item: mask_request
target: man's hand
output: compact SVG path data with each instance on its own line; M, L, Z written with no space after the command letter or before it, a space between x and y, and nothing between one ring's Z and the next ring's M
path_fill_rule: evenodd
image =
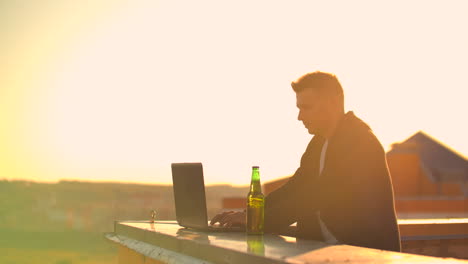
M229 212L224 212L213 217L211 221L210 220L210 225L214 225L218 222L220 226L226 227L237 226L245 226L246 222L246 216L245 212L233 211L227 211Z

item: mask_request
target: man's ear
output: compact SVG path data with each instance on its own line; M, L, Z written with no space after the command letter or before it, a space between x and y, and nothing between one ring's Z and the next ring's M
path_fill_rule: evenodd
M334 109L338 109L341 103L340 104L340 100L338 96L332 96L328 99L328 103L331 110Z
M322 100L323 106L329 113L334 112L338 104L338 101L336 97L332 97L331 96L324 98L323 101Z

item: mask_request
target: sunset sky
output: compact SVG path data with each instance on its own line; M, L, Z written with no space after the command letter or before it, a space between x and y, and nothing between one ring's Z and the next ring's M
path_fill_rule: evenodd
M203 161L206 183L249 184L251 165L259 165L263 182L293 174L311 137L298 119L294 93L290 87L291 82L305 73L318 70L331 72L337 75L345 91L345 109L351 110L369 124L387 151L392 143L402 141L421 130L465 156L468 152L468 1L204 1L152 1L148 0L78 1L45 0L15 1L0 1L0 179L23 179L52 182L62 179L163 183L171 183L170 162Z

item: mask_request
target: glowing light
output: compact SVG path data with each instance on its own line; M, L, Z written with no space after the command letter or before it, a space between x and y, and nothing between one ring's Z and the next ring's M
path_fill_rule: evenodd
M310 137L296 118L295 97L289 85L292 80L309 71L320 70L332 72L338 76L345 90L346 107L369 123L385 147L422 130L463 154L468 152L466 116L467 81L464 72L468 67L468 36L465 32L467 3L462 1L449 4L418 1L400 1L384 4L371 1L342 3L301 1L273 3L269 1L238 1L230 3L215 1L197 1L191 2L135 0L130 3L123 1L98 1L90 3L51 1L39 4L21 5L12 0L2 4L0 18L8 22L8 27L0 27L0 36L5 38L0 53L5 59L1 59L0 134L0 178L23 178L54 181L62 178L170 183L170 162L203 161L207 183L229 182L236 184L248 184L251 165L260 165L263 182L294 173Z

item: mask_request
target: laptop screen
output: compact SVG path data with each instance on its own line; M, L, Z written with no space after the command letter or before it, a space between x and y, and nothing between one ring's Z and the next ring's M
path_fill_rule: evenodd
M173 182L173 188L176 212L176 218L179 224L180 225L186 227L198 227L202 228L208 226L207 211L202 163L172 163L171 165Z

